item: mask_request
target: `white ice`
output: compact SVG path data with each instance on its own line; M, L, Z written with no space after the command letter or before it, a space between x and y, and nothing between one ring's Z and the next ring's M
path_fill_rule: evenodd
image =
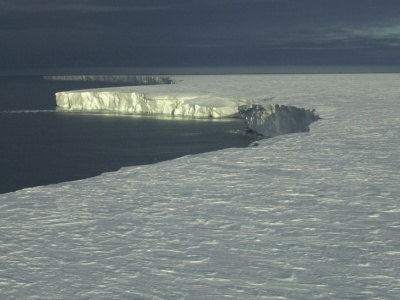
M259 146L242 149L229 149L181 158L152 165L124 168L119 171L84 180L22 190L14 193L0 195L0 299L398 299L400 292L400 154L400 95L398 86L400 74L325 75L186 76L177 78L188 91L216 91L238 97L246 96L269 98L275 103L315 109L323 119L312 124L310 132L282 135L259 142Z

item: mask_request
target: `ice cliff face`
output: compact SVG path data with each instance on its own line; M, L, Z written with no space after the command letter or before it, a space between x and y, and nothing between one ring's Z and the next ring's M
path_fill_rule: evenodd
M172 90L163 90L137 89L127 88L115 88L62 92L56 93L56 101L59 109L70 111L104 111L137 114L162 114L174 116L187 116L201 118L243 118L248 129L267 137L272 137L283 134L308 131L311 123L320 118L313 111L295 107L275 104L266 104L265 100L255 99L238 99L202 93L185 92Z
M275 104L264 104L262 105L244 105L239 107L239 114L244 120L247 128L251 129L253 131L266 137L272 137L284 134L299 132L305 132L309 130L309 125L313 122L318 120L320 118L313 111L295 107Z

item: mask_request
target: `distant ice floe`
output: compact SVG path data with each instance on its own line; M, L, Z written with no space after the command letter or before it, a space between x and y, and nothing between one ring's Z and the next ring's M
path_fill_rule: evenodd
M177 91L172 88L162 89L153 86L147 87L109 88L60 92L56 94L56 101L58 109L68 111L98 111L117 112L135 114L160 114L185 117L206 118L243 118L247 128L258 134L268 137L298 132L307 132L311 123L319 119L313 110L284 105L265 103L266 99L251 99L226 97L195 90L189 92Z
M0 111L0 114L29 114L46 113L53 113L57 111L55 110L7 110L3 111Z
M66 75L64 76L44 76L45 80L72 81L91 81L110 82L131 83L137 85L165 84L173 84L177 82L169 77L163 76L134 75Z

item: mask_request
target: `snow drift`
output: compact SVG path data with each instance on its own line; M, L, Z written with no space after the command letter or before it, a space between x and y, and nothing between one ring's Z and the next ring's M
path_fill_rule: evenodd
M297 132L305 132L309 130L308 125L320 118L311 110L283 105L265 103L266 99L249 99L224 97L202 93L187 93L170 90L166 91L133 90L129 88L110 88L108 89L100 89L60 92L56 94L56 102L59 109L70 111L104 111L137 114L162 114L174 116L202 118L243 118L248 129L266 137L270 137Z

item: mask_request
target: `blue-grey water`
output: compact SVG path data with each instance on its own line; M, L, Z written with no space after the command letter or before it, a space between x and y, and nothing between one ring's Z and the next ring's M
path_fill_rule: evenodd
M45 81L40 77L8 77L2 76L0 82L0 194L28 187L50 184L92 177L105 172L118 170L122 167L153 163L193 154L231 147L246 147L256 138L237 133L244 129L243 121L233 119L220 121L198 120L187 118L156 118L148 116L140 116L111 114L59 112L55 110L55 92L59 91L110 86L115 86L115 83L50 81Z

